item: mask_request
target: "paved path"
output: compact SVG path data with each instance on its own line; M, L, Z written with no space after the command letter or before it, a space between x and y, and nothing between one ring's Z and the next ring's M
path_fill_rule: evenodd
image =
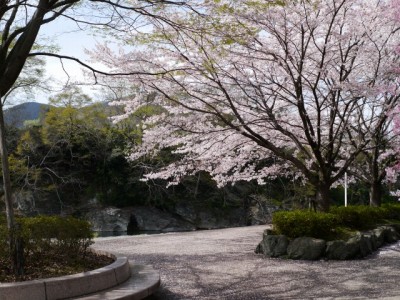
M162 285L159 291L149 299L155 300L182 299L225 299L229 300L274 299L400 299L400 243L384 248L376 254L366 259L354 261L323 261L307 262L265 258L261 255L254 253L254 249L261 239L265 226L246 227L194 232L100 238L95 239L94 248L127 256L140 264L148 264L160 271Z

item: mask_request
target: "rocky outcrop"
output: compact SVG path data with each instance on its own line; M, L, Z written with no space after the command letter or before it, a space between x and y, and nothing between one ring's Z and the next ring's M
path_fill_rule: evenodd
M229 210L223 215L218 215L212 211L203 210L197 211L189 206L178 208L175 213L167 212L151 207L142 207L117 208L113 207L101 208L92 208L85 214L85 218L91 223L94 231L121 233L126 232L130 233L144 231L170 232L189 231L200 229L212 229L242 226L246 225L242 210Z
M73 212L70 206L66 205L61 201L57 197L56 193L46 192L48 193L43 193L39 191L22 190L18 190L13 193L13 202L14 208L21 214L26 216L45 215L67 215ZM1 190L0 194L2 194Z
M316 260L322 257L325 251L326 243L324 240L307 237L300 237L291 241L288 246L287 249L288 258L294 259L309 260Z
M355 258L358 253L359 249L359 247L354 240L345 241L341 240L334 240L336 241L331 241L327 242L327 244L325 254L326 258L330 260L346 260Z
M264 237L262 241L258 246L256 250L256 253L261 253L267 256L272 257L278 257L285 256L287 253L287 249L289 244L289 240L286 236L282 235L273 235L268 233L270 233L268 229L264 232Z
M156 208L142 207L135 207L130 209L131 217L131 223L134 222L136 223L134 227L132 225L132 230L143 231L159 231L163 232L182 231L189 231L197 229L194 225L178 216L175 216L170 213L162 211Z
M193 203L181 202L177 204L173 210L173 213L181 218L186 221L194 225L198 229L213 229L233 227L246 226L247 224L247 220L246 211L241 207L237 207L225 208L221 210L213 208L206 208L201 205L194 205Z
M119 233L127 232L131 233L143 231L156 231L160 232L183 231L188 231L197 229L192 224L173 215L155 208L141 207L121 208L109 207L107 208L99 208L90 210L85 216L87 220L91 223L94 231Z
M258 195L252 197L247 213L248 217L248 225L261 225L268 224L272 223L272 217L273 213L277 211L282 209L279 205L275 203L270 199Z
M86 218L92 225L92 230L99 232L111 232L115 233L122 232L126 232L128 225L130 221L130 217L131 213L128 210L110 207L102 209L93 209L86 214Z
M345 260L365 257L378 249L386 243L392 243L400 240L400 230L399 226L393 225L385 225L369 231L362 232L358 232L346 241L342 240L327 241L305 237L300 237L289 241L284 235L274 235L271 230L264 231L263 239L257 247L255 252L264 254L269 257L281 257L294 259L311 260L316 260L322 258L330 260Z
M40 214L47 215L72 215L80 217L86 217L93 225L95 231L122 233L130 230L135 231L181 231L201 229L214 229L253 225L266 224L271 222L273 212L282 209L278 204L267 198L260 195L252 195L242 199L233 194L229 195L228 199L235 199L234 205L228 201L225 207L215 207L202 201L178 201L166 211L150 207L129 207L125 208L105 207L100 203L96 197L85 196L77 202L63 202L55 191L43 193L27 191L19 191L14 194L15 207L22 215L31 216Z

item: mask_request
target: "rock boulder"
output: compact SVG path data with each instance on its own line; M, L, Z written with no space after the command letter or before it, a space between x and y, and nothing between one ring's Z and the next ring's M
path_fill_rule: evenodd
M263 239L257 247L255 252L257 253L261 253L267 256L272 257L279 257L287 255L287 248L289 244L289 241L287 237L283 235L272 235L264 232Z
M359 255L359 246L358 242L354 241L354 242L339 240L334 240L336 241L331 241L327 242L327 244L325 254L326 258L332 260L343 260L352 259Z
M292 259L311 260L316 260L322 257L325 251L326 243L324 240L307 237L300 237L291 241L288 246L287 251L288 257Z

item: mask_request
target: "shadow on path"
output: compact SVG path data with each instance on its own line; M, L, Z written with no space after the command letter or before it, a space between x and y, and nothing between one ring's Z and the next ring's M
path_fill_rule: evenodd
M234 300L269 299L335 299L339 298L350 299L368 299L400 296L400 287L397 282L400 277L400 245L393 245L366 259L353 261L317 261L313 262L272 259L254 253L254 249L260 240L265 226L257 226L219 230L140 236L121 237L97 239L94 248L108 251L127 256L140 264L147 264L160 271L162 285L159 291L147 300L204 299L230 299Z

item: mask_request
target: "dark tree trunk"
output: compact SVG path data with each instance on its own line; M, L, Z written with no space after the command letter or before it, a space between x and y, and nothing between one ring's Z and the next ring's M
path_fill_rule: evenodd
M6 207L7 226L9 231L9 246L13 267L14 273L17 275L23 275L23 255L22 244L17 234L13 205L12 198L11 184L9 168L8 153L6 144L5 129L4 118L2 106L0 103L0 152L2 167L3 182L4 194L4 199Z
M316 187L316 199L318 207L319 210L323 212L328 212L330 208L331 201L330 196L330 186L326 184L321 184Z
M382 183L374 181L370 186L369 194L370 200L370 206L378 207L381 205L382 189L381 184Z

